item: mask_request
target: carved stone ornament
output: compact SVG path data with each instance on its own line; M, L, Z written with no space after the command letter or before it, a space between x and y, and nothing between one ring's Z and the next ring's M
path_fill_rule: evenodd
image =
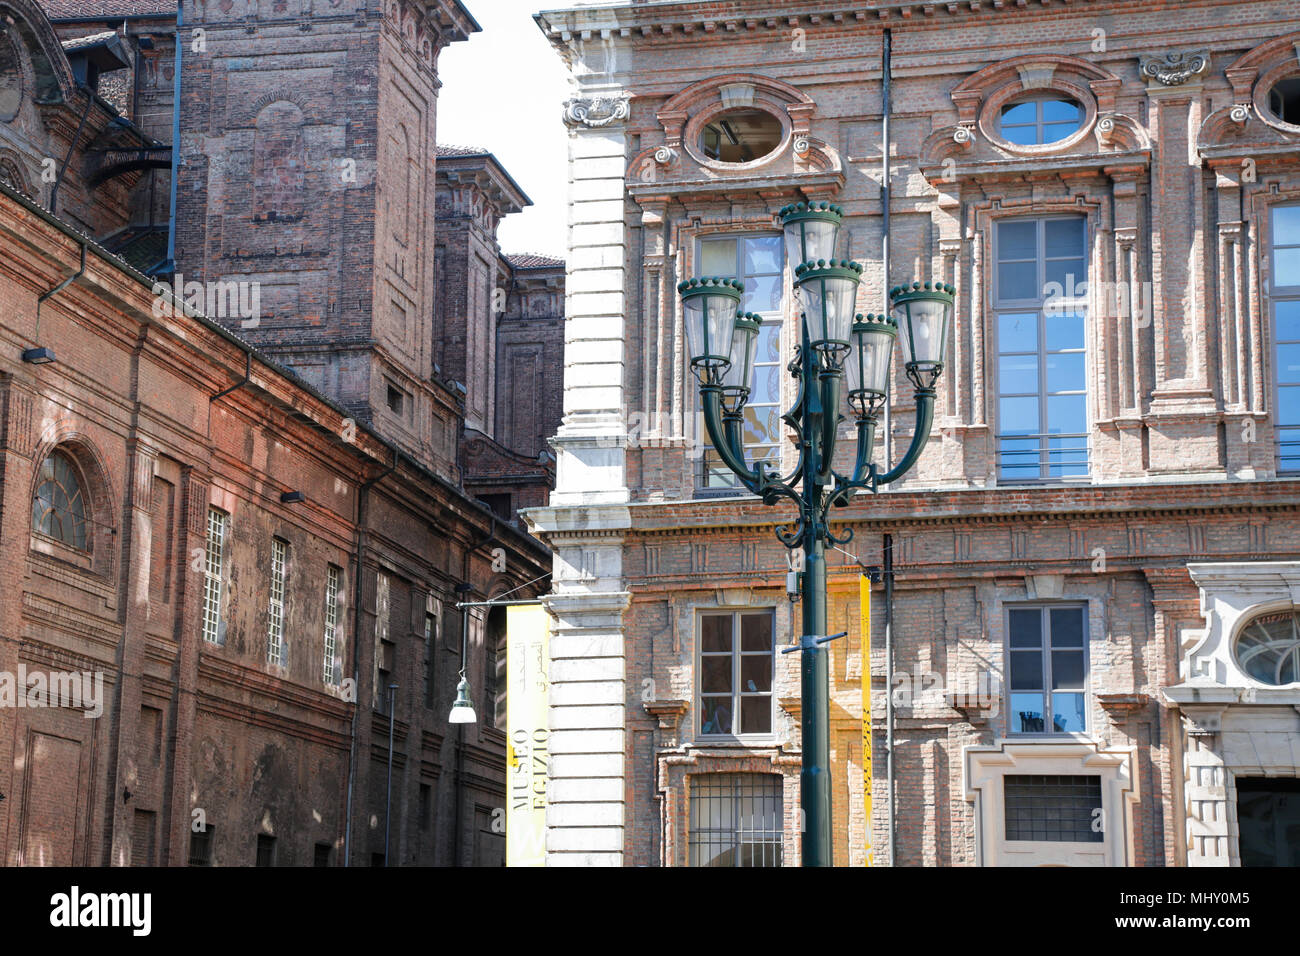
M679 157L678 151L668 146L664 145L659 147L655 150L653 158L656 163L667 166L676 162Z
M629 96L624 95L618 96L601 96L577 98L567 101L564 108L564 120L567 125L574 126L582 125L593 128L603 127L624 120L629 116L630 108Z
M1229 119L1234 123L1238 125L1243 125L1247 122L1249 115L1249 109L1248 105L1242 104L1234 104L1229 111Z
M953 131L953 141L959 145L966 146L973 144L975 136L973 128L966 125L959 125Z
M1205 72L1209 65L1209 56L1207 51L1186 52L1168 51L1161 54L1139 57L1140 75L1145 78L1154 78L1166 86L1174 86L1183 84L1193 77Z

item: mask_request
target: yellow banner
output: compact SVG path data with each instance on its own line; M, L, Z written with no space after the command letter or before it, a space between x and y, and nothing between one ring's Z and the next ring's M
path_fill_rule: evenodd
M546 858L547 767L549 756L549 613L540 604L507 606L507 806L506 810L507 866L544 866Z
M873 866L872 825L872 759L873 755L871 695L871 578L866 575L860 575L861 652L862 726L862 759L864 782L865 854L866 866Z

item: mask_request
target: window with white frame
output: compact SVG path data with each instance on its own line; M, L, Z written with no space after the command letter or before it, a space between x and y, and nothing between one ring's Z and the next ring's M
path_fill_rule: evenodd
M1062 733L1085 733L1086 727L1087 648L1085 610L1083 606L1048 605L1044 606L1018 606L1007 610L1007 662L1009 694L1009 729L1011 733L1039 734Z
M202 631L203 641L216 644L224 643L224 631L221 625L221 605L223 586L225 541L228 533L229 515L213 506L208 509L207 533L205 550Z
M1275 426L1278 446L1278 471L1288 473L1300 472L1300 205L1284 205L1272 207L1270 226L1271 251L1270 294L1274 340L1274 359L1277 387Z
M708 236L700 240L696 274L740 279L746 289L739 311L756 313L762 319L749 399L745 409L742 433L748 464L763 460L771 463L771 470L778 470L782 438L780 382L781 378L781 331L783 322L784 256L783 240L779 234ZM738 479L709 446L701 457L701 467L696 477L696 486L704 489L730 489L739 487Z
M285 583L286 571L287 543L279 538L273 538L272 543L269 605L268 609L267 660L269 664L283 666L285 657L284 651Z
M782 865L783 837L783 781L779 775L755 773L719 773L692 775L689 779L690 822L689 827L690 865L716 867L778 867Z
M701 735L738 736L772 733L772 684L774 667L773 612L769 610L704 612L700 616L699 695L699 731Z
M994 301L997 325L998 380L998 474L1001 481L1030 481L1087 477L1088 471L1088 430L1085 362L1087 269L1085 220L1080 216L1000 221L995 228L996 266Z
M328 565L325 594L325 615L323 669L323 680L326 686L339 686L341 678L341 669L338 657L339 597L341 569L333 565Z

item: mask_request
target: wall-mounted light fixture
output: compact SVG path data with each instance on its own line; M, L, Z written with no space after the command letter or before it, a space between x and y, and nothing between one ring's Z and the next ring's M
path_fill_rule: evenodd
M303 492L296 490L283 492L280 497L281 503L298 503L305 500L305 496Z
M53 363L56 360L54 351L46 347L35 347L23 351L22 356L22 360L28 363L37 365Z

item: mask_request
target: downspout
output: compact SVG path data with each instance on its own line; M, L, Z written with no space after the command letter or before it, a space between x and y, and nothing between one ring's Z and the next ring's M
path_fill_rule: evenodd
M75 149L80 139L83 128L95 98L93 91L86 85L78 82L78 88L86 95L86 104L73 137L69 144L68 149L53 186L50 195L49 211L51 215L57 215L57 201L59 189Z
M891 286L890 232L891 228L891 167L890 144L891 85L892 63L892 31L887 28L882 31L882 238L881 256L884 270L882 289L885 299L882 308L883 314L889 315L891 308L887 293ZM887 398L884 409L884 462L892 461L892 402Z
M351 865L351 840L356 762L357 724L360 708L358 691L360 679L360 664L359 655L361 628L361 571L365 539L364 521L369 489L395 471L398 465L398 453L394 452L393 464L377 476L362 483L358 490L357 519L357 540L354 558L354 571L352 585L352 602L354 622L352 647L353 665L353 710L350 727L350 740L348 774L346 797L344 844L344 867Z
M171 149L170 203L168 241L166 257L158 271L164 274L173 274L176 269L175 261L179 155L182 65L182 51L183 3L178 1L176 19L173 107L173 125Z
M889 841L889 867L896 866L895 788L894 771L894 721L893 680L894 658L892 637L893 607L893 588L894 580L892 535L886 533L883 538L883 573L885 593L885 610L884 614L886 671L886 763L887 785L887 829Z
M86 255L87 247L84 241L80 243L80 265L77 271L64 279L50 289L38 296L35 318L34 340L39 346L40 336L40 314L43 303L52 298L84 274L86 263Z

